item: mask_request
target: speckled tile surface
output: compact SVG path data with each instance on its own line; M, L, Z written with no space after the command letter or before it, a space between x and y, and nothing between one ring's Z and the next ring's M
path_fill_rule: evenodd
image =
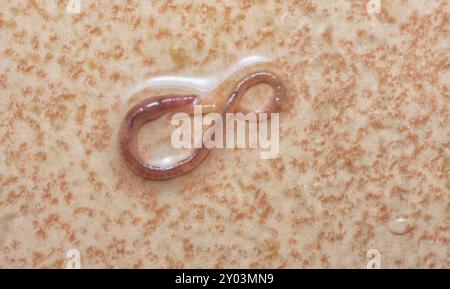
M156 268L179 267L366 268L368 249L380 251L382 268L450 268L450 94L449 1L381 1L381 13L368 13L366 1L100 1L82 0L81 13L72 15L66 11L66 1L1 0L0 9L0 267L64 267L68 249L79 249L82 268L137 267ZM121 162L116 143L117 130L126 109L120 98L127 88L151 76L171 73L204 75L224 69L244 56L253 54L269 55L280 66L289 91L280 116L280 156L274 160L260 160L258 152L245 150L214 150L206 161L191 174L166 182L151 182L135 175Z

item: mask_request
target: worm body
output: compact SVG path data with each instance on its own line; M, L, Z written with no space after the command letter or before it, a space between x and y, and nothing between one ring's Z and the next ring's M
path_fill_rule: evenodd
M137 104L130 109L123 120L118 134L119 144L119 148L123 159L127 166L137 174L145 178L155 180L167 180L188 173L197 167L206 157L210 150L203 146L194 150L190 156L170 166L158 166L149 164L144 161L139 151L137 138L139 130L148 122L152 121L162 116L167 113L184 112L191 113L195 104L199 101L197 95L164 95L149 98ZM270 72L255 72L240 80L228 98L225 104L219 107L218 112L222 114L232 111L237 111L246 112L246 110L239 106L240 99L251 86L261 83L269 84L272 88L274 93L270 103L261 111L269 114L278 111L281 105L281 101L284 96L285 92L284 86L278 76Z

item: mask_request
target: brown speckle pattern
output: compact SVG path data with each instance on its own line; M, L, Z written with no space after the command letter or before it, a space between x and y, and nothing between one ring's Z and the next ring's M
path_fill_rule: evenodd
M381 253L381 267L414 267L435 268L450 267L450 95L449 2L445 1L382 1L381 14L369 14L366 9L366 1L146 1L142 0L114 1L82 0L81 14L66 13L66 1L23 1L3 0L0 5L0 213L0 267L64 267L67 249L80 250L82 267L184 268L189 267L264 267L275 268L348 267L365 268L368 261L366 254L372 247ZM171 73L205 75L223 69L249 53L269 55L280 66L289 92L281 112L280 157L273 161L261 160L256 150L215 150L194 173L166 182L147 181L130 172L120 159L116 141L117 130L127 107L121 98L129 87L148 77ZM414 225L403 234L391 234L388 226L401 215Z

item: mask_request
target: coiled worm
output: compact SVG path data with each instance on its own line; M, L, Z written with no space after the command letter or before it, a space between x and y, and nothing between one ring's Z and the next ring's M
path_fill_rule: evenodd
M137 138L139 130L147 123L160 117L168 113L183 112L192 113L195 105L201 104L197 95L163 95L149 98L137 104L130 109L123 120L118 135L120 152L124 161L129 168L137 174L145 178L153 180L167 180L187 173L195 169L206 157L211 150L202 145L200 148L195 149L190 156L169 166L164 166L152 165L145 162L139 151ZM223 114L227 112L240 112L247 113L248 111L239 105L239 101L248 89L256 84L265 83L271 86L274 92L270 102L262 111L258 111L255 113L266 113L270 116L271 113L278 112L281 106L282 100L285 94L285 88L279 77L275 73L264 71L259 71L251 74L240 80L229 96L225 103L218 107L217 112Z

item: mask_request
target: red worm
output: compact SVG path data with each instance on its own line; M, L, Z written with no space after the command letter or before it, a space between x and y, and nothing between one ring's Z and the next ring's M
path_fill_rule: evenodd
M189 157L170 166L162 166L150 165L144 161L139 151L137 138L139 130L147 123L158 118L167 113L171 113L183 111L192 113L194 104L199 100L196 95L164 95L150 98L139 103L130 109L126 115L123 121L118 135L120 151L123 159L127 166L137 174L145 178L155 180L164 180L173 178L188 173L197 167L206 157L210 150L203 146L194 150ZM239 82L229 97L226 103L218 112L223 113L231 111L240 111L245 113L248 112L238 105L240 99L251 86L261 83L269 84L272 88L274 93L270 103L260 112L268 113L269 118L271 113L276 112L280 109L281 101L285 94L285 89L279 77L270 72L256 72L239 81Z

